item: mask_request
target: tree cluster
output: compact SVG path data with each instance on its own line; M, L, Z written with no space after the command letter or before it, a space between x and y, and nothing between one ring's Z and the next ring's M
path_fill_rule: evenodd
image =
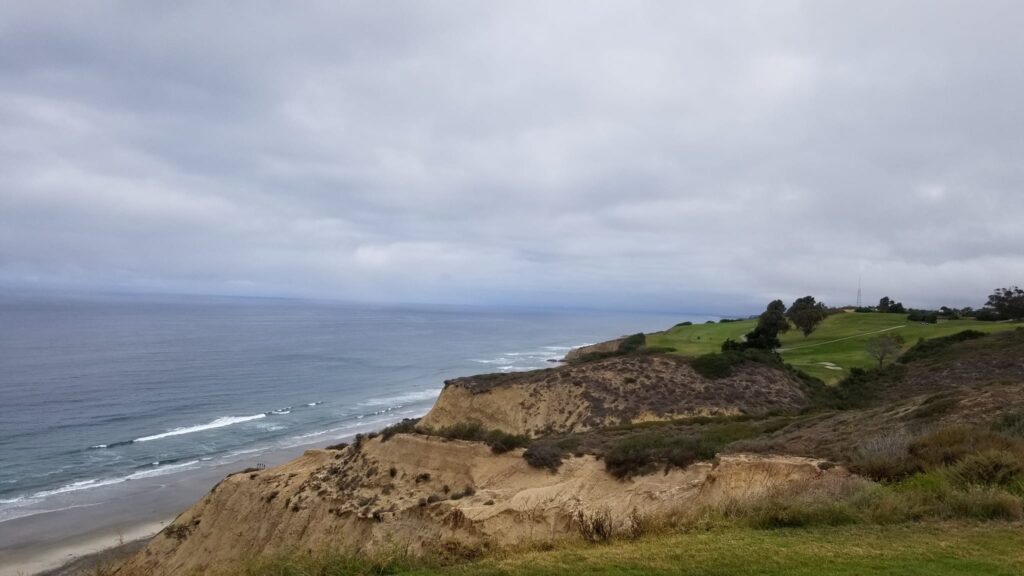
M772 351L781 346L779 336L791 329L791 322L807 337L830 312L824 303L817 302L813 296L805 296L794 301L788 309L782 300L775 300L768 304L765 311L759 315L757 324L753 330L745 335L743 342L737 342L731 339L726 340L722 346L722 351L740 351L750 349L756 349Z
M902 303L892 300L887 296L880 299L879 304L877 308L878 312L889 313L906 313L906 310Z
M986 312L988 317L995 317L992 319L1005 320L1020 320L1024 319L1024 290L1016 286L1012 286L1008 288L997 288L988 298L988 300L983 309L979 312L978 319L990 319L988 318L982 318L981 313Z
M824 303L820 302L816 302L814 296L805 296L796 300L786 312L786 317L798 328L802 331L805 337L812 333L819 323L825 319L828 315L828 310Z
M911 309L908 312L908 320L914 322L921 322L925 323L936 324L940 316L940 312L933 310Z

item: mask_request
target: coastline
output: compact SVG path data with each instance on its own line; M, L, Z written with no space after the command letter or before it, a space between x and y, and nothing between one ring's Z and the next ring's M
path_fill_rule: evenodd
M95 489L94 496L102 502L24 516L0 523L0 576L57 576L74 575L79 570L96 567L96 563L123 558L139 549L176 517L201 498L228 474L260 463L272 468L298 457L306 450L320 448L354 439L354 433L303 445L270 451L219 465L132 482L130 486L120 484ZM382 422L375 429L388 425Z
M80 576L91 571L95 573L110 564L115 564L128 558L143 549L151 541L151 537L146 537L130 541L94 552L81 555L53 569L46 569L37 576Z
M171 521L173 517L164 520L137 525L114 530L70 539L57 547L38 550L28 549L21 558L15 555L12 564L0 568L0 574L18 574L48 576L75 576L82 571L94 569L107 563L124 558L143 548L145 544Z

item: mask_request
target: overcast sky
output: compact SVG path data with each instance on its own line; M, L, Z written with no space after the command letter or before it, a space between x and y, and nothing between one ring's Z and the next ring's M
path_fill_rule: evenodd
M1024 10L1022 2L594 2L74 2L9 2L0 5L0 285L22 289L56 288L321 297L368 301L551 304L731 312L753 311L772 298L813 294L832 304L854 303L858 276L863 275L865 301L887 294L910 305L980 305L993 287L1024 283Z

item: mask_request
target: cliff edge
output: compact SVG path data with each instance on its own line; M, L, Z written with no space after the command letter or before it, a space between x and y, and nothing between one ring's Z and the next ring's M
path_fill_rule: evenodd
M314 450L278 468L231 475L177 519L117 573L127 575L217 574L253 557L283 551L343 550L368 554L384 551L419 553L441 549L486 549L531 541L556 539L578 533L578 523L601 517L613 532L627 535L638 521L652 521L680 510L762 496L782 485L795 482L825 482L848 475L844 469L826 466L816 459L775 456L732 455L622 482L609 475L592 455L568 459L556 473L529 467L518 451L497 455L481 444L412 434L397 434L385 442L382 437L364 440L340 450Z
M804 389L793 376L781 368L750 362L740 366L730 377L711 379L700 375L684 357L667 354L636 354L619 356L528 372L482 375L448 380L432 410L419 422L422 429L437 430L467 422L516 434L537 435L579 431L633 422L676 419L682 417L724 415L756 415L797 411L807 402Z

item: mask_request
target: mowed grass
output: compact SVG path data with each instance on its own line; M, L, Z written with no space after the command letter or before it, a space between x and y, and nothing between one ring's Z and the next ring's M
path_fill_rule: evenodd
M513 575L536 576L579 574L616 576L651 575L701 576L785 575L789 576L858 575L942 576L946 575L1005 576L1024 574L1024 527L1016 524L993 523L971 525L944 523L889 526L858 526L804 529L756 530L740 528L646 537L635 541L619 541L608 544L576 544L559 546L552 550L507 554L444 568L398 569L388 573L424 576L496 576Z
M785 361L828 383L836 382L844 377L851 367L867 368L877 364L865 351L865 343L870 339L887 332L899 334L905 339L905 348L909 348L921 338L933 338L952 334L969 329L984 332L994 332L1020 327L1021 323L998 323L969 320L945 320L935 324L909 322L905 314L859 313L838 313L825 319L810 336L804 337L800 331L792 329L781 337L782 347L780 352ZM697 355L720 351L721 343L730 338L738 340L755 326L756 320L675 327L667 331L648 335L647 345L670 347L684 355ZM831 369L822 363L832 363L841 370Z

